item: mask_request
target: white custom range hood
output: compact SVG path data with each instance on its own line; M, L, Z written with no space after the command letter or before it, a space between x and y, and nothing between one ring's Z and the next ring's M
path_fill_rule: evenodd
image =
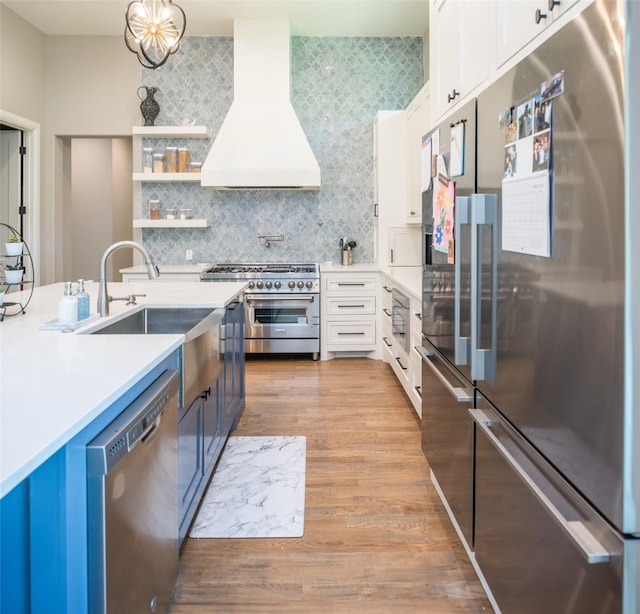
M235 20L234 25L234 100L202 167L201 185L219 189L279 189L318 190L320 186L320 168L290 102L290 39L289 22L285 20Z

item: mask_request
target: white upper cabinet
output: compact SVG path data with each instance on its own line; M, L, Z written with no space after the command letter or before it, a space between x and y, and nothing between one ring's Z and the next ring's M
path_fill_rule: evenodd
M405 219L405 224L421 224L422 220L421 164L421 153L422 137L429 132L430 124L430 87L427 83L414 98L406 110L406 177L407 185Z
M516 2L512 0L496 0L496 56L497 66L500 67L539 35L578 0L520 0Z
M466 97L489 76L492 67L495 50L493 33L495 26L495 4L493 0L479 0L463 2L459 0L436 0L430 4L430 68L431 100L434 121L438 120Z
M403 224L406 207L406 138L406 113L403 109L396 111L378 111L373 125L374 133L374 238L378 262L382 266L388 266L388 227Z
M431 103L433 124L439 123L453 108L474 96L545 40L594 0L430 0L430 69Z
M510 58L543 30L549 23L546 14L547 0L521 0L517 2L510 0L497 0L496 5L497 10L496 19L497 23L496 42L496 53L497 65L500 66Z

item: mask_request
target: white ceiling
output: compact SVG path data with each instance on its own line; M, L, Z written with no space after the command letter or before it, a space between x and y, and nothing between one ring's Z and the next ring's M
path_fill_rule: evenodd
M233 18L251 19L285 18L290 21L292 34L302 36L421 36L428 30L428 0L290 0L284 1L262 0L174 0L185 12L187 21L186 36L204 35L233 36ZM124 16L129 0L1 0L0 2L47 35L122 35L124 30Z

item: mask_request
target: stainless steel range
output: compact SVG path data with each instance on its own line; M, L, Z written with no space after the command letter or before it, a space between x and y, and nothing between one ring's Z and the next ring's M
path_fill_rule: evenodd
M245 348L247 353L311 353L316 361L319 354L319 320L320 316L319 301L319 268L317 264L290 264L286 263L252 264L217 264L201 274L202 281L249 281L245 296Z

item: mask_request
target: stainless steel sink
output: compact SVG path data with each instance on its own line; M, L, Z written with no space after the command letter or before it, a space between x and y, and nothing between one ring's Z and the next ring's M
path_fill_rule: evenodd
M100 328L88 331L92 334L187 334L216 311L210 308L144 308L122 318L112 322Z
M185 335L185 340L180 353L181 369L183 375L181 405L188 404L212 384L220 372L222 365L220 342L220 324L225 313L225 309L200 308L155 308L149 307L138 310L123 317L107 323L103 326L97 325L86 331L85 334L133 335L180 334Z

